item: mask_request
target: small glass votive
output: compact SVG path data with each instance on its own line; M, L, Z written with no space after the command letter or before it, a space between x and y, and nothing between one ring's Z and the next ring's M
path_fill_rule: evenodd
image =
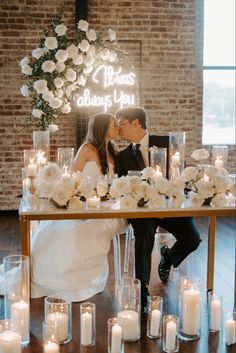
M0 352L5 353L21 353L21 336L18 332L14 332L14 326L11 320L5 319L4 320L0 320Z
M226 345L232 345L236 343L236 309L235 309L231 312L227 313L225 322L224 326L225 332L225 339Z
M37 158L37 156L38 150L32 149L28 149L23 151L24 161L24 167L27 168L29 164L36 164Z
M74 148L68 147L61 147L57 149L57 162L59 166L62 170L63 172L67 172L69 173L73 172L74 156Z
M163 305L163 301L162 297L158 296L150 296L149 299L148 307L147 326L147 335L149 338L154 339L161 337L162 329L162 319Z
M44 353L59 353L60 351L57 335L57 325L56 321L44 321L43 324L43 343Z
M163 345L162 347L163 351L171 353L172 352L178 352L179 348L178 330L179 326L178 317L174 315L166 315L164 316L163 317Z
M222 307L222 300L221 296L217 296L215 292L213 291L212 291L208 293L208 308L209 326L209 330L212 332L216 332L221 330Z
M221 146L212 146L212 159L213 165L217 168L227 168L228 152L228 146L223 146L219 145Z
M150 150L150 166L155 169L156 177L166 177L166 169L167 171L166 165L167 161L166 160L167 149L165 148L151 147Z
M94 197L90 197L86 199L86 206L90 208L99 208L100 206L100 197L96 195L92 196Z
M80 304L80 340L81 346L91 346L95 345L96 337L96 305L93 303L89 302L85 302L85 303Z
M68 301L60 297L55 294L45 298L45 321L48 325L56 322L57 327L57 331L56 336L60 344L66 343L70 341L72 337L71 308L71 302Z
M115 317L108 319L108 353L123 353L124 349L123 331L122 326L118 323L118 319Z

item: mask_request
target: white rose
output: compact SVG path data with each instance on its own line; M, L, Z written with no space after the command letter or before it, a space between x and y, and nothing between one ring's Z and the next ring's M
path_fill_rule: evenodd
M64 93L63 94L63 90L61 89L57 89L54 93L54 95L58 98L62 98Z
M22 95L26 97L29 96L29 90L27 85L22 85L21 89L20 90Z
M192 180L196 180L197 175L198 171L195 167L189 167L185 168L181 173L181 176L185 182L188 182Z
M137 208L137 201L131 196L133 195L126 195L122 197L118 200L119 205L121 209L124 208L124 209L131 208Z
M72 195L69 192L68 194L68 190L65 189L64 185L59 184L51 197L53 201L57 203L60 207L66 206Z
M53 97L54 99L54 95L52 91L48 90L46 91L42 94L42 98L46 101L49 102Z
M86 20L80 20L78 23L77 28L82 31L86 31L85 32L88 30L89 24Z
M49 164L45 166L42 170L41 176L46 182L51 183L55 183L60 180L62 173L62 172L59 166L55 163L49 163Z
M65 78L66 76L67 80L72 82L76 80L76 73L73 69L69 68L71 69L67 69L65 73Z
M87 52L89 49L89 42L85 39L84 38L81 42L81 43L78 44L78 48L83 52Z
M166 204L165 196L163 195L152 193L149 198L149 204L151 207L152 208L164 208Z
M180 208L182 205L185 199L184 195L182 193L178 193L173 197L171 197L170 203L170 207L175 208Z
M64 84L64 80L60 77L56 77L54 80L54 84L56 88L61 88Z
M85 60L84 58L84 63L86 66L90 66L93 65L94 61L94 58L92 56L86 55Z
M48 129L50 133L53 133L58 131L59 129L58 125L54 124L49 124Z
M53 50L57 48L58 47L58 43L56 38L54 37L47 37L45 41L45 47L50 50Z
M76 65L81 65L82 64L84 59L83 60L83 56L84 55L80 54L78 55L73 58L73 64Z
M28 57L24 57L20 62L20 66L28 65L30 62L29 58Z
M110 28L108 31L110 41L115 41L116 39L116 32Z
M107 181L101 181L99 182L98 182L97 186L96 190L97 188L97 193L99 197L102 197L106 195L108 191L108 186L106 182Z
M33 86L35 90L36 90L38 94L41 94L45 92L46 91L48 91L47 85L47 81L43 79L44 80L38 80L34 82Z
M59 73L62 73L66 68L65 64L61 62L58 61L56 64L55 70Z
M82 86L85 86L87 80L85 76L81 75L77 80L77 83Z
M110 193L112 197L117 198L124 195L131 193L131 183L129 179L124 176L114 180L110 188Z
M211 181L205 182L201 180L197 182L196 181L196 185L198 192L199 197L204 198L214 197L213 196L216 191L212 182Z
M87 37L89 41L95 41L97 39L97 35L95 31L96 30L91 29L87 31L86 34Z
M60 62L64 63L68 58L68 54L67 50L60 49L56 52L55 57L59 62Z
M63 104L62 110L61 108L62 113L67 114L71 112L71 107L69 103L68 103L64 105Z
M36 109L36 108L32 110L32 114L35 118L39 118L40 119L42 117L43 111L39 109Z
M89 75L93 70L93 66L86 66L83 71L84 74Z
M229 176L226 176L216 175L212 177L212 181L216 189L216 192L219 193L225 192L229 189L231 184L231 180Z
M184 180L180 177L178 178L177 178L173 181L170 182L170 183L172 187L172 191L175 195L178 191L182 191L180 192L184 191L185 185L185 184Z
M54 191L56 185L52 185L52 183L49 183L44 180L45 179L39 178L39 180L37 184L37 193L38 197L43 197L50 198L52 195Z
M61 25L57 25L55 29L55 32L59 35L57 36L62 36L66 34L67 31L67 27L63 24L59 24Z
M79 187L81 195L85 197L86 199L92 197L93 197L94 193L94 187L93 183L89 182L87 178L86 179L82 179Z
M23 65L21 69L22 73L26 75L27 76L31 76L32 74L32 68L28 65Z
M44 51L43 48L36 48L36 49L32 51L32 56L36 58L37 59L38 59L44 55Z
M37 210L40 206L40 202L36 195L32 194L29 194L26 198L26 202L27 208L34 210Z
M148 198L148 191L149 185L144 181L140 181L139 179L139 182L133 183L131 181L131 185L132 193L133 197L138 201L143 198L145 200L149 199Z
M70 211L74 211L79 210L83 208L84 208L84 204L83 203L80 199L79 197L75 196L73 196L69 202L68 206L68 210Z
M211 204L214 207L224 207L228 206L229 201L226 195L222 193L217 194L213 199L212 197Z
M204 160L208 158L209 156L209 152L205 149L196 149L198 150L194 150L192 154L191 155L191 156L195 161Z
M159 177L155 179L155 187L161 195L162 194L166 194L164 195L168 194L168 191L170 187L170 182L165 178Z
M46 72L52 73L55 69L56 66L54 62L50 60L45 61L42 65L42 69L45 73Z
M204 200L204 198L200 197L197 193L191 192L190 191L189 196L191 203L191 205L194 207L199 207L203 204Z
M62 101L58 98L52 98L49 102L50 107L54 109L57 109L61 107L62 103Z
M73 44L71 44L68 48L67 46L67 50L66 48L68 55L68 57L74 59L78 54L78 47Z
M156 175L154 168L150 167L145 167L147 168L144 168L141 172L143 176L144 179L154 179Z
M87 52L88 55L93 56L95 55L96 50L94 45L90 45L89 48L89 50Z

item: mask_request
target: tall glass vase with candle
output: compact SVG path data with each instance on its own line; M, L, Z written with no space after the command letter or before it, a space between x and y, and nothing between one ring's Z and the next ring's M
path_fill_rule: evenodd
M111 317L113 318L108 319L108 353L123 353L124 351L123 329L119 323L117 318L115 317Z
M80 341L82 349L88 346L92 346L95 345L96 337L96 307L94 303L87 302L83 302L85 303L80 304Z
M0 320L0 352L7 353L21 353L21 335L17 332L14 331L14 326L11 320L6 319L4 320Z
M161 337L162 329L162 321L163 305L163 301L161 297L159 296L150 296L149 299L148 307L147 326L147 336L150 338L155 339Z
M172 353L177 352L178 352L179 348L179 341L178 337L179 323L178 317L174 315L167 315L163 316L163 337L162 348L164 352Z
M171 180L174 180L179 177L181 172L184 168L185 156L185 132L169 132L169 146L170 156L169 161L170 159L170 166Z
M57 162L63 173L71 173L73 172L74 154L74 148L68 147L61 147L57 149Z
M14 331L19 333L21 336L21 343L26 344L30 342L29 329L30 316L29 293L30 293L29 288L30 284L29 277L29 259L27 256L19 255L11 255L13 256L8 256L3 259L4 273L4 298L5 318L10 319L14 327Z
M224 324L224 333L225 341L226 345L230 346L231 345L235 345L236 343L236 309L235 309L232 311L227 313L226 316Z
M223 168L227 169L228 153L228 146L225 146L222 145L218 146L212 146L212 162L215 167L220 169Z
M202 300L201 285L201 281L198 279L187 277L181 277L177 282L177 305L179 321L179 334L180 338L187 341L196 340L200 338L201 326L201 304Z
M125 342L130 342L137 341L140 337L140 327L141 305L140 290L141 286L139 280L135 278L127 276L125 276L115 283L115 295L116 299L117 313L118 323L122 326L123 330L123 338Z
M50 135L49 130L45 130L47 131L33 131L33 147L35 150L39 150L44 152L44 158L46 158L48 162L50 159Z
M217 295L214 291L212 291L208 293L208 312L209 324L209 328L210 332L217 332L221 330L222 314L222 300L221 296Z
M44 353L59 353L60 351L59 344L57 336L57 323L54 321L44 321L42 325L43 327L43 343Z
M167 149L165 148L161 148L154 146L149 149L150 153L150 166L155 169L157 178L158 177L166 177L166 169L167 171L166 164L166 157Z

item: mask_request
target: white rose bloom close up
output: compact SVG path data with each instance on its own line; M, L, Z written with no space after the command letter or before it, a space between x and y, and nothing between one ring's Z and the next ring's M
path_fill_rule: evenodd
M114 180L110 188L110 193L112 197L117 198L124 195L131 193L131 183L129 179L123 176L119 178Z
M48 90L46 91L42 94L42 98L46 101L49 102L53 97L54 99L54 95L52 91Z
M64 63L68 58L68 54L67 50L60 49L56 52L55 57L57 60L58 61Z
M33 86L35 90L36 90L38 94L41 94L47 91L48 91L47 82L46 80L42 79L43 80L38 80L34 82Z
M72 82L76 80L76 73L73 69L69 68L70 69L67 69L65 73L65 77L66 77L68 81Z
M57 48L58 47L58 43L56 38L54 37L47 37L44 44L45 44L45 47L50 50L53 50Z
M86 20L80 20L78 23L77 28L81 30L81 31L85 31L86 32L88 30L89 24Z
M54 80L54 84L56 88L59 88L63 87L64 83L64 80L60 77L56 77Z
M97 35L95 31L96 30L91 29L87 31L86 34L87 37L89 41L95 41L97 39Z
M50 163L47 165L42 169L41 176L46 182L51 183L55 183L61 178L62 172L59 166L55 163Z
M116 39L116 32L110 28L108 31L110 41L115 41Z
M62 104L62 100L61 100L58 98L52 98L49 102L50 107L54 109L56 109L60 108Z
M55 31L59 37L60 36L66 35L67 30L67 26L66 26L62 24L58 25L57 25L55 29Z
M44 55L44 51L43 48L36 48L36 49L32 51L32 57L35 57L33 58L39 59L40 57Z
M71 107L69 103L68 103L64 105L63 104L61 111L63 112L61 113L67 114L71 112Z
M42 117L43 111L39 109L34 108L32 111L32 115L36 118L40 119Z
M122 209L122 208L126 209L131 208L137 208L137 202L135 198L131 195L126 195L124 196L120 198L119 197L118 203L120 208Z
M64 185L59 184L53 194L51 198L52 198L52 200L56 202L59 206L64 207L62 206L67 206L67 204L69 201L72 195L70 193L69 194L67 189L65 189Z
M46 60L48 61L43 62L42 66L42 70L45 72L52 73L55 69L56 66L54 62L50 60Z
M42 197L51 198L51 197L54 192L54 188L55 190L56 185L52 185L52 183L49 183L44 180L39 178L39 180L37 184L37 193L38 197Z
M208 158L209 156L209 152L205 149L196 149L198 150L194 150L192 154L191 155L191 156L195 161L204 160Z
M22 73L26 75L27 76L31 76L32 74L32 68L28 65L23 65L21 69Z
M78 47L76 45L72 44L69 46L68 46L66 50L67 50L68 56L69 58L74 59L78 54Z
M90 46L88 41L85 39L84 39L78 44L78 48L83 52L87 52L88 51Z
M141 172L143 176L144 179L154 179L156 175L154 168L150 167L145 167L147 168L144 168Z
M30 96L29 95L29 90L27 85L22 85L22 86L20 90L22 95L26 97Z
M217 193L223 193L227 191L230 187L231 183L231 180L229 176L224 176L216 175L212 177L212 182L213 182Z
M212 182L211 181L205 182L201 180L197 182L196 181L196 185L198 192L199 197L207 199L205 198L208 198L213 197L216 192L216 191Z
M66 68L65 64L61 62L57 61L55 69L58 73L62 73Z

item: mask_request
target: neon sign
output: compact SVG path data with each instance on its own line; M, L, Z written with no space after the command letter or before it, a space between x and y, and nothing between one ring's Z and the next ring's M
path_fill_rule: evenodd
M136 87L136 76L134 72L123 73L121 67L115 68L113 66L109 66L101 65L95 71L92 77L92 86L99 88L99 93L95 94L91 88L91 90L87 88L84 90L82 95L78 96L77 103L77 107L87 107L91 106L96 107L103 107L106 112L112 105L117 105L117 107L122 108L125 106L136 105L137 95L135 91Z

